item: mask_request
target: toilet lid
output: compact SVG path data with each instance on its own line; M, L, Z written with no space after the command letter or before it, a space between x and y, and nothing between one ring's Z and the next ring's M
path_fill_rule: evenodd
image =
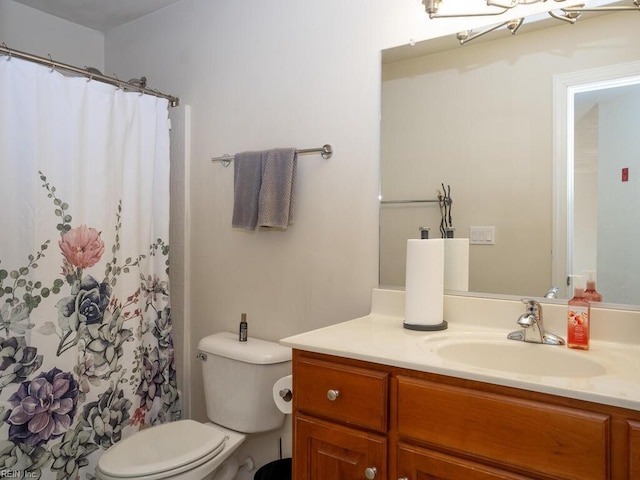
M133 435L122 440L110 448L99 458L98 468L106 474L115 477L134 477L159 473L170 470L174 470L197 461L205 457L212 458L210 454L216 450L220 451L224 445L225 435L222 431L202 423L187 419L155 426L137 432Z

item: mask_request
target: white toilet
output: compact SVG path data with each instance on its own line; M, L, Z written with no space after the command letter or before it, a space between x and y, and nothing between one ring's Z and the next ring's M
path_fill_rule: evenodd
M274 430L283 425L284 415L274 403L272 388L277 380L291 373L291 349L274 343L250 337L247 342L239 342L237 334L224 332L205 337L199 343L198 348L202 362L203 379L208 418L213 422L204 424L191 420L172 422L139 431L112 446L99 459L95 474L99 480L158 480L168 478L183 480L200 480L204 479L227 480L234 478L238 467L237 460L231 456L244 440L247 434Z

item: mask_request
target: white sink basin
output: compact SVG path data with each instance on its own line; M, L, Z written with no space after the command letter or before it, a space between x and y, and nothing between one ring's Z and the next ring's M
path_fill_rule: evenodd
M444 333L425 337L419 340L418 345L420 349L431 352L445 360L480 368L525 375L531 375L553 377L591 377L605 374L606 370L604 366L588 357L588 352L571 350L564 346L557 346L528 343L506 339L506 334L502 335L477 333L470 333L448 334Z

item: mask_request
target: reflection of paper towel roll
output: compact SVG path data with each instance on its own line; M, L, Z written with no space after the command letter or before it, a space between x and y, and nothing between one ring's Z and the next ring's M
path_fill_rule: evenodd
M468 291L469 287L469 238L451 238L444 241L445 246L444 265L444 290Z
M292 396L293 392L292 387L292 374L281 378L274 383L273 388L273 399L278 409L285 414L292 414Z
M405 298L405 316L404 327L415 330L440 330L446 328L446 324L443 320L444 294L444 239L439 239L408 239L407 244Z

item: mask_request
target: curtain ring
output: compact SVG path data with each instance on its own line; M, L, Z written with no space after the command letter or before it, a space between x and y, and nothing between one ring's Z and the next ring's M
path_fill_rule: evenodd
M50 54L47 54L47 56L49 60L51 63L51 67L50 72L52 73L55 69L55 64Z
M113 78L115 78L118 82L118 84L116 85L119 90L125 91L125 89L124 85L120 80L117 75L118 74L114 74L116 73L112 74Z
M2 42L1 46L7 50L7 59L5 60L10 61L12 58L12 52L6 44L5 42Z

